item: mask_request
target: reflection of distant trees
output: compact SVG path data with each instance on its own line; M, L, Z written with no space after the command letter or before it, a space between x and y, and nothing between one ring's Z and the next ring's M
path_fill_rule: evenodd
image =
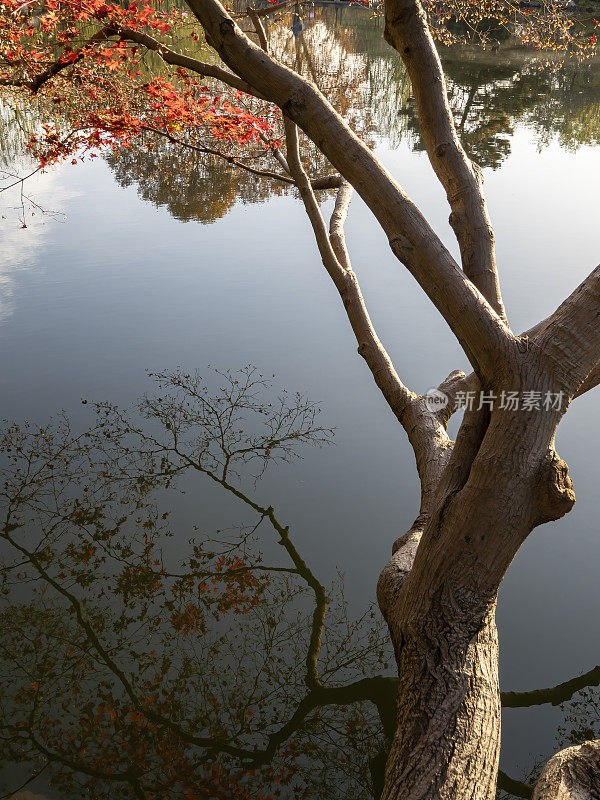
M225 215L236 201L258 202L290 190L289 184L245 172L217 157L198 153L149 136L144 144L106 157L121 185L137 183L140 196L160 206L167 206L175 218L210 223ZM291 28L294 14L287 14L283 21L271 25L269 32L271 50L278 59L311 78L362 138L372 142L372 134L376 127L369 102L365 102L364 65L362 56L354 54L345 44L346 34L344 28L332 28L325 23L323 9L312 9L306 13L303 30L296 36ZM227 153L242 158L247 164L257 168L281 173L281 168L272 152L262 147L255 147L252 154L228 144ZM302 140L303 159L312 176L324 176L328 167L322 155L307 139ZM242 102L255 113L261 114L261 103L247 96ZM281 121L277 115L271 119L276 136L283 136ZM210 142L212 146L224 149L222 144Z
M514 122L539 101L547 89L539 73L523 71L508 66L481 63L477 61L462 61L447 59L444 64L449 86L448 95L456 126L463 145L470 158L483 167L498 168L510 152L510 140L514 130ZM424 150L415 113L410 99L405 109L407 124L415 149Z
M581 145L600 145L600 74L597 64L591 65L583 64L569 68L563 67L551 73L548 78L550 89L541 97L539 102L526 118L528 123L535 131L541 146L546 145L555 135L563 148L574 151Z
M512 49L509 42L504 52L444 49L443 57L449 88L449 98L458 132L468 154L479 166L497 168L509 156L515 124L525 124L534 130L542 146L556 135L563 147L571 148L600 142L600 77L597 64L541 63L538 54ZM407 138L416 151L423 148L406 72L396 52L383 41L383 20L358 7L332 7L299 6L275 20L268 20L269 46L278 59L310 77L360 136L372 144L384 139L394 147ZM245 173L211 157L181 151L165 142L153 142L108 160L121 184L138 183L140 196L159 205L166 205L177 219L211 222L227 213L236 201L255 202L290 191L285 184ZM318 152L305 140L303 153L313 175L322 175L324 166ZM252 163L272 170L277 164L270 155L257 152ZM291 30L298 17L302 19L302 31ZM255 101L247 100L256 111Z
M150 138L146 147L137 146L107 156L107 160L120 184L124 186L136 184L141 198L159 207L166 207L174 218L184 221L194 220L204 223L211 223L225 216L236 202L259 202L273 195L278 195L288 190L286 184L260 179L249 173L230 166L221 159L208 155L202 155L169 143L163 139Z
M442 54L447 78L449 99L458 131L469 157L483 167L497 168L509 154L515 124L525 124L533 130L542 147L554 137L567 149L600 142L600 75L597 63L545 63L538 54L517 47L510 41L500 44L497 51L483 51L465 46L459 50L444 48ZM276 58L312 79L358 134L372 146L384 138L392 147L407 139L416 151L423 148L411 97L411 87L399 56L383 40L383 18L357 6L322 7L306 4L292 7L275 18L265 17L271 49ZM120 184L138 183L140 197L168 208L177 219L211 222L225 215L236 201L255 202L289 191L287 184L245 173L215 157L181 150L166 141L150 140L108 160ZM2 159L7 162L23 151L23 143L38 123L31 115L5 106L0 114ZM312 176L323 175L325 166L318 151L305 139L302 154ZM248 161L257 168L280 172L280 166L269 151L258 147ZM249 97L242 101L252 111L261 114L260 102ZM40 116L56 113L54 109L39 109ZM302 29L291 30L300 17ZM278 119L272 118L277 135Z
M482 166L498 167L510 152L510 140L516 123L525 124L534 130L541 147L557 136L562 146L571 149L600 141L600 77L597 64L541 64L530 61L518 66L504 64L500 61L485 63L475 61L447 59L444 64L450 85L450 100L461 139L470 157Z
M510 153L512 136L516 124L525 124L534 131L540 146L546 146L555 136L565 149L576 149L583 144L600 143L600 77L597 64L542 64L531 60L515 64L503 63L501 56L481 54L470 58L458 58L448 52L443 61L448 84L448 97L460 138L469 156L482 167L498 168ZM425 150L410 96L402 111L406 120L405 131L416 150Z
M14 102L6 102L0 103L0 170L13 172L16 160L23 159L26 151L25 145L29 138L36 128L37 122L29 107L15 99Z
M485 51L472 48L443 48L442 55L454 119L462 141L471 158L482 166L497 168L510 153L510 141L516 122L525 123L534 130L542 146L556 135L563 147L571 149L600 142L600 76L598 62L545 62L541 56L507 41L497 49ZM408 138L416 149L422 149L422 142L412 105L411 90L401 59L383 40L383 19L353 7L316 9L315 16L330 26L337 40L354 59L360 58L362 73L360 100L363 105L363 116L374 138L386 138L396 145L404 138Z

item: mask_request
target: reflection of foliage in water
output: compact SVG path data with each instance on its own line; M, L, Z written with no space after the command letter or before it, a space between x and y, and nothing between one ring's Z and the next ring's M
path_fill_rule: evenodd
M582 145L600 145L600 74L596 65L581 65L570 69L561 69L554 72L549 78L549 90L541 97L539 102L527 117L528 124L535 130L540 146L543 147L556 137L563 149L575 151Z
M564 715L564 720L558 731L558 738L561 748L581 744L586 740L600 739L600 699L597 688L588 687L582 691L573 699L562 707Z
M470 156L482 167L498 167L510 152L510 140L516 123L525 123L534 130L541 147L556 136L563 147L573 150L584 144L596 144L600 138L600 65L597 60L579 63L575 60L562 60L552 53L550 58L516 44L515 38L503 37L504 41L485 51L474 47L440 48L448 87L449 100L460 137ZM407 136L417 150L423 149L404 68L397 54L383 40L383 20L371 20L368 14L356 14L354 9L338 9L334 22L330 13L329 24L344 31L343 42L346 49L362 56L366 78L362 97L372 116L375 135L397 144Z
M539 64L533 61L512 65L508 59L506 63L477 64L477 62L452 60L444 63L451 82L451 101L457 126L463 142L471 157L482 166L498 167L510 152L510 138L517 123L524 124L534 131L540 147L547 145L556 137L563 148L574 150L582 145L598 143L600 136L600 111L599 96L600 76L597 64Z
M9 104L5 101L0 103L0 169L14 171L16 160L25 158L25 144L35 128L36 122L30 109L22 103L16 102Z
M598 63L541 63L539 55L514 46L514 41L507 41L495 52L463 48L459 52L446 48L443 52L450 102L457 128L469 156L482 167L498 168L510 152L510 142L516 124L524 124L534 130L541 147L557 136L562 146L570 149L600 141L600 119ZM315 8L303 9L304 30L296 38L291 31L291 13L269 27L271 50L280 60L311 77L362 137L373 143L384 141L394 147L407 138L415 150L423 149L406 72L397 54L383 40L383 20L359 8ZM290 191L284 183L255 177L225 164L220 159L177 152L175 148L152 142L147 149L140 148L109 159L121 184L138 183L141 196L159 205L167 205L176 218L210 222L224 215L236 201L253 202ZM323 174L323 161L311 144L304 141L304 154L312 175ZM273 160L256 150L252 164L270 169L277 166Z
M573 150L582 144L596 144L600 138L599 76L597 63L543 62L538 54L519 47L509 38L491 52L463 46L460 51L445 47L442 52L449 90L449 99L459 134L470 157L482 167L498 168L510 152L510 141L516 124L525 124L533 130L542 147L556 136L562 146ZM280 60L311 78L349 121L358 134L372 144L383 141L389 146L398 146L402 139L408 139L415 150L423 149L406 72L398 56L383 40L383 20L358 7L335 8L303 6L300 11L304 27L298 36L292 32L293 12L286 13L277 21L266 18L272 51ZM176 218L211 222L223 216L239 200L246 202L260 201L289 191L289 183L254 176L213 156L182 150L176 145L148 138L145 143L107 158L121 184L138 183L141 197L159 205L167 205ZM8 162L24 150L23 143L36 124L30 108L28 115L10 113L5 106L0 122L6 135L2 137L3 159ZM282 172L273 154L260 145L244 154L246 162L255 168ZM303 154L311 175L318 176L326 173L324 160L313 146L304 139ZM242 100L249 110L260 113L260 103L251 97ZM200 43L200 57L207 57L206 48ZM232 145L227 154L241 156ZM150 58L154 70L156 58Z
M68 797L121 798L274 798L280 795L361 798L372 794L369 760L384 743L374 706L363 702L374 695L380 679L363 680L385 667L387 639L373 610L357 621L349 618L339 582L325 591L271 506L261 505L255 481L274 464L300 456L302 445L329 443L332 433L318 424L318 409L299 395L274 398L267 382L251 370L217 376L221 387L211 392L198 377L179 373L157 375L158 392L142 400L134 417L109 405L97 406L97 423L80 436L64 418L42 429L29 424L8 427L1 442L4 459L1 590L3 639L0 654L0 750L3 765L18 765L27 777L44 769L44 779ZM168 499L188 473L222 488L246 511L243 527L206 536L196 532L184 546L186 535L171 528ZM262 555L256 541L264 534L269 555Z
M258 177L228 164L221 158L183 150L176 145L149 139L147 147L134 147L106 157L120 183L125 186L137 181L141 197L160 206L166 205L177 219L211 222L223 216L236 201L255 202L290 191L290 184ZM290 28L283 24L272 25L270 32L271 51L282 61L302 73L310 76L357 133L368 141L375 127L369 105L363 102L361 81L363 62L343 46L343 30L331 29L323 20L323 9L313 9L310 24L299 36L294 36ZM228 153L239 156L255 168L281 172L278 162L269 151L259 147L253 148L249 158L246 150L229 147ZM331 170L320 152L304 139L302 146L303 157L312 176L324 176ZM260 114L260 103L248 96L243 102L248 109ZM280 125L279 138L283 138L283 130Z
M161 140L150 138L147 147L133 147L105 157L121 186L129 186L136 182L140 197L160 207L165 205L175 218L185 221L194 220L209 224L226 215L236 202L258 202L287 191L286 184L260 179L245 171L230 167L217 157L201 155Z

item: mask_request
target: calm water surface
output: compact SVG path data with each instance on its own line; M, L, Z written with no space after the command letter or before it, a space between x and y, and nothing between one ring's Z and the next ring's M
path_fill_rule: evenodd
M342 569L348 598L357 614L373 599L377 577L398 534L408 528L417 512L418 492L413 457L402 432L377 391L360 358L335 291L323 269L302 207L293 195L269 196L269 191L215 166L192 186L174 180L175 164L166 160L163 178L154 173L155 157L135 154L120 162L101 161L53 170L29 186L37 201L66 217L41 224L38 216L22 231L10 211L2 224L0 324L1 417L42 421L63 408L82 426L90 417L82 398L129 404L148 389L147 369L237 368L251 363L289 389L303 391L323 406L323 423L336 428L336 447L308 451L304 459L265 477L258 492L292 526L306 559L325 582ZM598 262L598 199L600 162L600 64L549 66L507 44L494 54L446 54L453 108L471 155L483 166L506 306L514 329L522 331L549 313ZM600 606L597 442L600 395L595 391L574 403L560 429L558 449L570 466L578 499L574 511L561 521L537 529L524 546L503 583L498 611L502 689L523 690L550 686L580 674L600 662ZM346 68L368 74L354 102L385 165L419 205L451 250L455 252L444 196L418 143L406 80L396 58L381 39L381 24L357 8L307 18L304 36L309 46L322 41ZM354 197L347 227L349 250L375 324L405 383L422 392L467 363L430 302L390 253L384 236L361 201ZM557 747L556 730L564 716L559 708L543 707L503 712L503 769L523 779L535 761L546 757ZM184 495L176 512L183 528L199 517L206 528L235 523L241 510L206 487ZM53 791L40 783L37 789L55 798Z

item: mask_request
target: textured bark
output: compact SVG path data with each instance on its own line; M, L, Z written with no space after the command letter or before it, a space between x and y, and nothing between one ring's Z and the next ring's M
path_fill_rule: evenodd
M494 616L498 587L517 550L535 525L563 515L572 507L574 496L565 466L553 449L554 432L561 412L516 413L495 411L487 421L480 412L469 415L438 487L438 505L421 532L413 532L403 540L379 579L378 598L394 641L399 675L398 729L389 758L383 797L387 800L491 800L495 793L500 736L497 648ZM520 377L526 386L534 383L542 391L550 385L542 369L524 370Z
M442 595L435 601L436 613L430 614L417 631L407 629L398 654L399 683L397 729L386 770L386 781L382 797L388 800L402 800L459 798L466 800L488 800L494 797L500 745L500 707L498 681L498 646L493 607L479 625L456 623L453 606L456 598Z
M533 792L532 800L597 800L600 796L600 740L587 741L581 745L568 748L556 754L548 763L542 772Z
M600 360L600 327L598 323L600 304L600 266L598 266L590 274L545 322L543 328L531 339L550 362L549 367L557 383L561 383L568 395L573 396L584 386L588 377L594 373Z

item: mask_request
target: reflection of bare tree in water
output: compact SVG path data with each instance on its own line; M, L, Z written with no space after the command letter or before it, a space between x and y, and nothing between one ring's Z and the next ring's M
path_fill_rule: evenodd
M19 765L23 781L40 773L66 797L223 798L277 797L279 788L298 797L367 797L370 790L369 760L384 743L374 706L365 702L383 694L391 680L374 676L385 667L385 634L372 610L359 620L349 619L339 583L326 590L298 550L289 528L254 486L267 467L297 457L304 445L329 443L332 433L318 424L318 408L300 396L273 397L266 382L251 370L217 376L222 388L210 392L198 377L179 373L156 376L158 392L142 401L134 417L106 404L97 407L97 423L82 435L75 434L65 418L45 428L9 426L1 443L6 466L2 496L2 643L0 653L0 751L2 764ZM181 533L170 548L169 498L187 472L224 490L245 514L244 526L210 535ZM261 555L258 543L263 536L268 554Z
M64 418L42 428L28 424L6 428L1 442L4 461L1 582L3 638L0 653L0 749L7 791L36 778L57 788L65 798L257 798L366 798L380 795L386 752L394 729L395 678L386 677L387 641L378 616L370 609L360 620L348 617L341 580L326 589L303 557L289 527L262 497L256 482L271 467L299 456L303 446L329 444L332 432L319 424L317 407L299 395L274 398L268 383L251 369L216 376L221 387L210 391L200 377L179 372L155 375L157 389L129 413L107 404L98 405L95 425L79 435ZM244 525L211 536L199 533L201 517L191 538L169 522L170 496L190 484L186 476L214 485L229 495L245 515ZM554 688L502 695L505 708L566 702L584 687L600 682L600 668ZM500 785L522 797L531 794L528 786L501 775ZM576 735L586 738L597 729L597 719Z

